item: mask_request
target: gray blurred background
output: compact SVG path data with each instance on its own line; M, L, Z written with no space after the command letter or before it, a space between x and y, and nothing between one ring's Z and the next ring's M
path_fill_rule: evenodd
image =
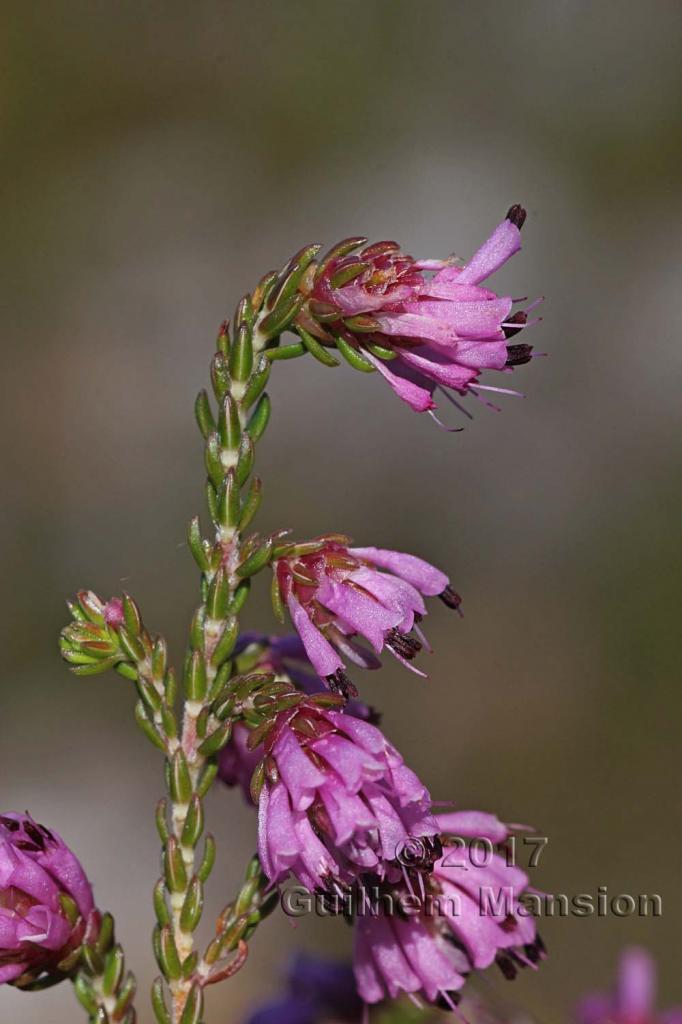
M526 1006L537 1022L563 1020L582 991L607 984L620 946L641 941L659 958L663 999L672 1000L679 966L679 799L680 399L680 4L360 0L331 2L70 3L3 4L3 382L2 608L4 668L0 753L3 809L25 809L63 833L82 855L102 906L115 910L122 939L145 992L152 978L150 888L159 864L152 809L162 789L159 758L133 725L131 687L117 676L75 680L60 662L55 639L66 618L64 597L85 584L106 595L126 588L139 599L149 625L169 635L179 661L198 582L183 536L187 518L203 508L201 446L191 413L195 392L204 384L217 326L244 291L301 245L357 233L398 239L415 256L470 255L514 201L528 206L524 251L495 280L502 292L547 296L543 322L530 339L550 356L518 371L525 400L508 398L500 415L479 407L465 434L447 435L400 403L380 379L303 360L278 365L273 377L274 422L257 456L267 491L260 527L293 526L300 535L342 529L358 541L413 550L449 569L466 602L463 622L435 606L426 624L435 649L426 683L393 666L362 678L364 695L384 708L386 730L438 797L536 825L550 840L533 882L551 892L661 893L663 917L549 920L542 929L552 955L540 971L511 985L489 972L503 1005ZM211 992L212 1021L239 1022L250 999L274 992L288 942L339 952L351 946L341 923L276 919L253 940L251 962L234 983ZM235 793L210 798L210 824L222 841L211 899L229 899L254 843L254 820ZM69 986L40 995L0 991L1 1019L24 1024L80 1020ZM272 623L264 581L246 616L247 624Z

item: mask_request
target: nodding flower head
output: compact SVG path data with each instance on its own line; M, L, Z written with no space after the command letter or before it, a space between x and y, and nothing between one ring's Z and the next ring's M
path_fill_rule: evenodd
M402 878L406 870L399 857L406 841L415 836L436 844L438 827L430 811L430 794L377 727L344 713L325 709L312 698L291 711L279 714L264 738L264 779L259 798L259 854L265 873L275 884L291 873L310 891L342 892L362 875L390 881Z
M450 607L459 611L460 600L443 572L414 555L372 547L354 548L346 537L321 538L307 545L291 545L291 551L274 563L277 599L287 606L293 623L298 632L310 661L320 677L333 689L346 694L355 692L345 674L345 662L349 661L364 668L377 668L380 664L378 656L386 648L401 662L421 674L411 663L426 641L419 625L426 612L423 596L438 596ZM357 637L368 641L371 650L357 642Z
M421 893L406 892L404 882L393 888L394 902L383 898L376 906L356 917L354 964L359 993L367 1004L406 994L446 1008L454 1008L468 974L496 963L509 980L521 966L535 967L544 956L544 946L537 934L533 918L523 911L520 899L528 884L527 876L495 852L479 867L473 858L463 860L466 839L485 839L492 845L505 841L510 830L491 814L464 811L436 816L442 844L442 855L435 861L431 874L422 877ZM388 910L402 896L410 898L410 916Z
M508 391L478 383L481 371L491 369L506 372L532 358L531 346L507 343L509 339L529 327L528 310L513 310L515 301L482 287L482 283L521 248L520 231L526 217L525 209L516 204L472 258L463 265L453 258L418 260L402 252L397 242L380 242L359 249L366 239L348 239L333 250L317 264L308 299L298 315L298 324L324 344L352 348L369 370L373 364L403 401L418 412L435 410L434 394L438 389L458 406L451 394L480 396L480 390Z
M48 975L55 980L70 973L69 957L77 950L96 915L91 887L78 860L58 835L26 815L9 813L0 816L0 983L12 983L21 987Z
M629 947L621 953L615 987L611 993L598 993L586 997L577 1008L576 1018L579 1024L682 1024L682 1005L659 1013L656 1009L656 967L653 959L646 950L638 947Z

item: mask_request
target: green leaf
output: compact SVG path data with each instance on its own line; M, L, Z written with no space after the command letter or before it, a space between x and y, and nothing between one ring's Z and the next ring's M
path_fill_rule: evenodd
M241 488L246 482L252 471L255 457L254 445L249 433L245 432L242 437L239 456L236 469L237 482Z
M340 337L336 337L336 343L338 350L345 360L355 369L367 373L375 372L375 368L370 361L362 355L346 341Z
M254 477L250 483L249 490L242 504L241 513L238 525L239 531L242 532L247 528L255 516L260 506L262 498L262 480L258 477Z
M216 844L213 836L209 834L205 837L204 854L200 865L197 872L197 876L204 884L210 875L215 863L216 855Z
M338 360L311 334L301 326L299 324L296 329L304 344L308 352L324 365L330 367L335 367L340 365Z
M187 883L187 875L183 857L178 841L174 836L171 836L165 845L163 861L164 861L164 876L168 890L172 893L182 892L186 889Z
M205 697L207 688L207 682L206 671L203 654L199 650L194 650L189 658L185 678L185 690L188 701L201 701Z
M204 827L204 817L203 806L201 800L195 792L191 798L184 824L181 839L183 846L196 847Z
M239 520L241 512L241 505L240 490L237 482L235 469L231 467L218 494L218 523L225 528L231 528L236 526Z
M241 578L250 577L264 568L269 562L272 556L273 544L272 539L270 538L262 544L244 561L237 567L236 574Z
M138 725L142 730L150 741L159 749L165 752L166 748L165 740L159 733L154 725L147 716L144 705L142 701L138 701L135 708L135 717Z
M159 879L154 889L153 902L156 916L159 926L163 927L171 923L171 917L166 900L166 888L164 879Z
M317 281L321 277L331 262L347 255L367 242L367 238L360 236L346 238L340 242L329 250L320 260L316 271L315 278Z
M271 402L266 392L261 397L257 405L248 422L247 429L254 443L260 439L266 429L271 413Z
M202 390L198 395L195 404L195 415L200 431L205 439L216 430L216 422L210 405L210 401L206 391Z
M225 472L221 457L221 447L219 437L217 433L212 433L207 440L205 451L205 466L211 482L217 490L222 482Z
M248 409L256 400L260 395L266 386L269 378L271 368L270 363L266 355L262 353L258 356L258 361L246 388L242 403L244 407Z
M340 288L347 284L363 273L371 267L371 263L362 261L357 257L353 258L358 261L345 266L333 273L329 280L331 287L335 289Z
M217 668L221 665L229 658L233 651L237 640L239 624L235 616L231 616L227 621L222 633L212 653L210 661L213 667Z
M222 402L230 387L231 381L228 359L222 352L217 352L213 358L211 366L211 375L214 392L218 402Z
M277 304L273 309L261 322L259 327L260 334L265 340L269 340L279 335L293 323L305 300L303 294L297 293L289 299Z
M211 787L217 775L218 769L216 763L209 763L204 768L199 778L196 789L197 795L203 799Z
M229 361L229 372L234 381L243 382L247 381L251 374L253 366L253 342L251 328L243 322L239 327L232 344Z
M284 603L282 597L276 572L274 572L271 586L271 600L274 616L280 623L284 624L285 618Z
M84 974L79 974L74 981L74 990L78 1000L88 1014L96 1014L98 1007L98 1002L93 987L91 983Z
M163 988L163 983L161 978L157 978L154 982L152 988L152 1006L157 1024L172 1024L171 1017L165 1002L165 998Z
M265 356L271 361L275 361L292 359L304 355L307 350L303 342L290 344L284 347L280 347L270 348L265 351Z
M241 427L238 406L232 395L228 394L225 397L221 406L218 425L218 431L223 447L229 450L238 450L241 433Z
M191 879L182 908L180 918L180 926L182 930L189 933L193 933L197 927L202 915L204 899L203 885L200 879L196 876Z
M183 751L180 748L173 757L171 762L170 783L170 792L174 803L187 804L192 796L192 784L187 760Z
M199 984L195 982L190 989L183 1012L180 1019L180 1024L200 1024L203 1013L203 1004L204 1002L202 990Z
M211 757L220 751L226 744L229 740L231 734L232 724L230 721L226 721L215 730L199 747L199 753L205 757Z
M122 948L116 945L107 955L105 959L104 970L102 978L102 989L105 996L110 996L117 991L125 970L125 960Z

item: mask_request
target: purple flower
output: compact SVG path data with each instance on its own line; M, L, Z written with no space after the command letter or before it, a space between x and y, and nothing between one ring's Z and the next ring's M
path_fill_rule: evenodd
M26 984L45 974L56 976L60 975L60 964L82 941L86 926L94 913L92 889L78 860L57 834L33 821L29 816L10 813L0 816L0 983L12 982Z
M596 994L586 997L578 1007L576 1016L580 1024L682 1024L682 1006L658 1013L655 1008L656 982L656 968L652 957L642 948L632 947L623 951L620 957L615 990L610 994Z
M348 964L324 959L301 953L296 956L289 969L287 981L288 996L263 1006L248 1018L248 1024L318 1024L321 1020L332 1018L338 1021L360 1021L362 1004L357 992L352 967Z
M291 872L306 889L332 892L351 885L361 874L391 881L401 877L400 853L407 839L419 836L429 848L439 831L430 810L431 800L426 788L375 726L340 712L323 709L312 697L292 711L279 713L265 739L265 779L259 799L258 848L262 867L273 884L281 881Z
M443 854L434 864L425 889L419 893L396 886L392 895L410 898L411 915L387 912L384 900L356 917L354 966L358 990L366 1003L373 1003L405 993L432 1003L453 1007L458 999L457 993L472 970L486 968L495 961L507 978L513 978L520 966L535 966L545 953L530 913L524 911L520 898L528 885L527 875L494 852L483 867L464 857L462 843L448 847L450 837L486 839L495 844L506 840L510 830L492 815L477 811L462 811L437 816L436 820L443 844Z
M407 667L425 642L419 624L426 612L423 596L438 596L451 607L459 610L460 598L450 587L448 577L438 569L414 555L371 547L361 548L347 547L347 538L323 538L306 546L304 554L292 546L292 553L277 560L274 567L279 595L286 605L309 658L317 673L336 691L355 693L346 677L344 659L366 668L380 667L378 656L385 647ZM355 641L360 636L369 643L371 650Z
M512 311L514 299L500 296L480 285L521 248L520 231L527 215L521 206L515 205L475 255L461 267L452 260L417 260L403 253L396 242L379 242L356 252L365 239L349 239L320 263L306 305L298 316L299 325L327 344L349 344L374 365L401 399L417 412L432 411L436 406L432 396L438 388L448 397L451 390L462 396L471 393L478 397L479 389L505 392L505 388L491 388L477 383L481 371L490 369L507 372L532 358L531 346L508 341L528 326L527 310Z

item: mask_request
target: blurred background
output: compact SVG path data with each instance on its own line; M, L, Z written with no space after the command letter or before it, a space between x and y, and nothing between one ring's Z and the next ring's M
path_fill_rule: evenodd
M67 617L63 598L86 585L106 596L127 588L140 602L150 627L165 632L180 660L198 579L184 541L185 523L202 505L202 446L191 415L195 392L205 384L217 326L262 274L309 240L331 243L351 233L398 240L415 256L470 255L514 201L528 206L523 252L494 280L498 292L547 297L533 343L550 355L517 372L525 400L508 398L499 415L480 406L464 434L448 435L401 404L380 379L303 360L277 365L273 378L274 423L258 453L266 494L260 527L292 526L300 535L343 529L360 542L413 550L447 568L464 598L464 621L434 607L427 628L435 649L426 683L395 667L362 678L363 695L383 708L385 729L438 797L535 825L550 841L532 881L549 892L659 893L663 917L552 919L541 927L552 956L538 972L511 984L489 971L494 997L542 1022L564 1020L581 992L609 983L621 945L641 941L659 958L663 1002L679 998L680 697L680 280L680 9L678 3L478 2L383 0L190 3L4 4L2 122L3 462L1 609L4 632L0 754L3 809L29 809L77 847L146 990L152 978L150 888L159 864L152 810L162 790L160 760L133 724L131 687L116 675L75 680L60 661L55 640ZM289 942L330 953L350 950L349 930L335 922L303 920L296 929L280 915L255 937L248 969L210 995L211 1020L239 1023L249 1002L275 992ZM232 895L254 843L254 820L237 793L215 792L210 799L210 825L222 843L211 895L216 904ZM79 1012L67 985L39 996L0 991L0 1017L20 1024L72 1022ZM245 616L249 626L272 622L265 581Z

